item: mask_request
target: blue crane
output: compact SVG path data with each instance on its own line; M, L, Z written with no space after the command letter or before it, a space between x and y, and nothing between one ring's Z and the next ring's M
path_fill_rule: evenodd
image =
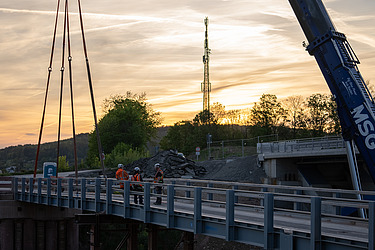
M314 56L337 104L337 109L342 130L342 134L345 141L350 142L354 141L361 155L367 166L374 183L375 181L375 110L374 101L357 66L360 63L345 35L336 30L321 0L289 0L293 10L307 39L309 44L306 48L310 55Z

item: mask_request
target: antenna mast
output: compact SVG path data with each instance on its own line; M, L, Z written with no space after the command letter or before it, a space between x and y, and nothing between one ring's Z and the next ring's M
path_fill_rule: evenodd
M204 69L204 80L201 84L201 90L203 93L203 111L207 110L209 115L210 109L210 100L211 84L209 80L209 56L211 52L211 51L208 46L208 18L207 16L204 20L205 26L205 32L204 53L203 57Z

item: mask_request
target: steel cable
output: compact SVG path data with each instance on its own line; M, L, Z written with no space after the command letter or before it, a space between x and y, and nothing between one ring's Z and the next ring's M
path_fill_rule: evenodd
M36 177L37 167L41 141L43 128L44 126L45 115L47 103L49 86L50 85L50 81L52 70L52 66L54 53L56 37L57 28L60 4L60 0L58 0L56 14L54 28L52 45L51 50L50 61L48 69L48 73L46 86L46 90L45 94L43 111L39 135L37 150L35 163L34 170L34 178Z

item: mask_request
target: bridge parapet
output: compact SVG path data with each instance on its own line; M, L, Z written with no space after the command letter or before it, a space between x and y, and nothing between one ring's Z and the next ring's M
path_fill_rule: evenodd
M13 194L14 194L13 187L13 178L11 177L0 177L0 200L12 200L14 199Z
M147 182L142 183L144 192L132 191L129 186L136 183L128 181L124 182L125 189L119 189L119 181L112 179L36 179L22 179L14 178L14 194L16 200L21 201L60 207L80 209L87 212L108 214L125 218L185 231L199 233L225 239L229 241L236 241L258 246L285 249L290 249L290 244L294 244L296 249L307 249L312 244L318 244L328 248L335 247L340 250L343 245L348 249L370 249L374 244L374 239L370 237L374 232L374 203L369 201L358 201L351 198L358 192L347 190L336 190L319 188L299 187L211 181L203 180L167 179L163 187L163 194L153 194L151 191L155 184ZM322 205L328 205L337 208L345 207L364 208L370 212L369 220L324 213L321 209ZM131 195L144 195L144 204L136 204L132 201ZM164 201L163 205L153 205L151 200L158 196L162 196ZM314 197L307 195L312 190L322 197ZM363 191L359 193L375 196L375 192L367 192ZM283 206L276 205L277 201L283 201Z
M339 155L346 154L345 147L345 143L341 136L325 136L327 137L312 138L291 140L270 142L260 143L257 144L257 152L261 157L266 158L281 158L294 157L314 155ZM359 151L356 149L357 153Z

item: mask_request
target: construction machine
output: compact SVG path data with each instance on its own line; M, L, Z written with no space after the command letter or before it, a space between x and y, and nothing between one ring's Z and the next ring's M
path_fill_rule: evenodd
M345 35L337 31L327 12L326 8L321 0L288 0L309 43L306 47L306 49L310 55L314 56L321 71L337 104L337 110L342 130L342 135L346 143L347 152L354 190L361 190L361 183L359 177L357 164L354 147L354 142L357 147L365 163L374 182L375 182L375 110L374 101L358 68L359 60L355 54Z

